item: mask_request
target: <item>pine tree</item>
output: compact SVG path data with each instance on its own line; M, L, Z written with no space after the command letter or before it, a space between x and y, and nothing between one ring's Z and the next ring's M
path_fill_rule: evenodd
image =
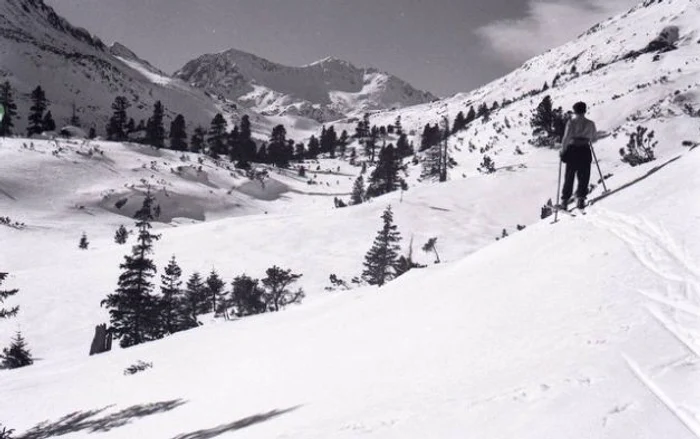
M87 250L89 246L89 242L85 233L83 233L80 240L79 244L79 248L85 250Z
M286 142L286 128L281 124L274 127L270 136L267 152L268 157L267 158L270 162L279 167L285 167L289 165L285 152Z
M233 162L240 161L241 159L240 136L240 131L238 125L234 125L234 127L227 137L227 147L229 155L229 159Z
M0 307L0 319L5 319L13 317L17 314L19 310L19 306L15 306L15 307L7 309ZM18 293L19 289L13 289L11 290L0 290L0 305L9 297L14 295ZM9 273L0 272L0 284L1 286Z
M191 275L186 284L184 304L184 314L189 322L194 326L198 326L197 320L197 316L209 312L209 307L212 303L208 300L206 287L199 273L196 272Z
M333 126L331 126L327 129L323 128L320 140L320 153L329 153L332 159L335 157L335 150L338 142L337 135Z
M9 428L3 426L1 422L0 424L0 439L13 439L12 436L15 431L14 429L7 429Z
M489 115L490 111L486 103L484 101L478 108L476 115L476 118L480 118L487 119Z
M239 167L242 166L244 167L251 162L255 161L257 154L257 146L255 142L252 138L252 132L250 120L248 115L244 115L241 119L239 137L239 146L240 150L239 154L240 158L238 159L243 163L239 163Z
M467 126L471 123L476 119L476 113L473 106L471 106L466 117L466 124Z
M32 135L41 134L44 130L44 113L48 107L48 101L44 92L40 85L32 91L31 96L32 106L30 107L29 122L27 133L30 138Z
M320 152L320 144L318 140L313 134L309 140L307 151L308 151L308 158L313 159L317 158Z
M393 145L391 143L381 150L378 163L371 175L369 179L366 193L367 197L376 197L396 190L405 187L405 181L398 175L401 168L401 159L397 154Z
M126 97L122 96L117 96L112 105L113 114L110 119L106 131L108 140L121 141L127 140L127 135L126 128L128 120L126 111L131 106Z
M14 101L13 90L8 80L0 86L0 105L2 105L4 109L4 116L0 124L0 137L5 137L13 135L14 121L17 114L17 107Z
M382 215L383 225L382 229L379 231L371 248L366 255L364 265L365 268L362 274L362 278L371 285L375 285L382 286L388 281L395 277L398 260L399 243L401 239L400 233L397 230L397 226L393 224L393 214L390 206L388 206Z
M364 180L361 174L355 181L352 192L351 197L351 205L357 205L362 204L365 198Z
M195 153L199 153L203 152L206 132L204 128L199 125L194 131L191 137L190 146L190 151Z
M399 114L396 118L394 125L394 130L397 135L401 135L403 133L401 121L401 117Z
M125 128L125 133L128 134L133 133L135 130L136 132L136 126L135 121L133 118L129 118Z
M170 149L177 151L187 151L187 141L186 124L184 116L179 113L171 123L169 135L170 143Z
M125 226L124 225L120 225L115 234L115 235L114 239L116 243L122 245L126 243L128 239L129 233Z
M397 141L396 151L399 157L403 158L411 156L414 152L411 144L409 144L408 138L406 134L402 133Z
M540 103L535 110L533 114L530 122L533 129L533 134L537 135L543 133L550 137L553 131L554 118L553 105L551 97L548 94Z
M90 139L94 139L98 136L97 135L95 127L91 127L89 130L88 138Z
M457 115L455 119L453 124L452 131L454 133L456 133L466 128L467 124L467 120L463 112L461 110Z
M232 285L230 304L236 316L242 317L266 312L266 305L263 297L264 291L259 285L259 280L250 277L246 275L242 275L235 278Z
M119 266L122 270L115 293L110 294L102 301L101 305L109 309L112 334L116 339L120 339L120 346L127 347L154 340L162 336L161 328L159 322L159 299L153 294L154 286L151 280L155 275L156 271L155 263L149 257L153 250L153 243L161 237L150 232L153 219L152 207L154 200L150 193L147 193L142 206L135 215L138 232L137 244L133 246L131 255L126 255L124 262Z
M339 153L341 157L345 157L345 155L347 151L347 147L349 143L349 135L347 131L348 130L343 130L340 137L338 141L338 153Z
M304 144L302 143L298 143L295 147L294 158L300 162L304 160L306 154L306 150Z
M146 143L157 148L163 148L165 140L164 115L164 108L160 100L155 102L152 117L149 119L146 128L146 135L145 139Z
M215 159L222 155L228 155L226 138L227 136L227 122L221 113L217 113L213 119L209 130L207 142L209 146L209 155Z
M18 331L13 339L9 348L4 348L1 356L0 354L0 359L3 359L2 364L3 368L14 369L31 365L34 361L29 350L28 351L26 342L19 331Z
M42 124L43 126L43 130L44 132L48 132L55 131L56 129L56 124L53 118L51 111L47 111L44 116Z
M176 332L188 329L192 327L191 320L184 309L184 295L181 287L182 283L181 279L182 271L176 261L175 256L173 256L161 276L161 298L160 302L162 331L167 334L172 334Z
M295 291L291 291L287 288L303 276L301 275L292 273L290 269L285 270L275 266L266 270L266 276L261 282L266 289L263 297L266 303L268 310L276 312L285 307L294 303L298 303L303 299L305 295L302 289Z
M205 282L206 284L206 290L211 306L211 310L215 312L218 310L220 305L225 302L226 293L224 289L225 288L225 284L216 271L213 268Z

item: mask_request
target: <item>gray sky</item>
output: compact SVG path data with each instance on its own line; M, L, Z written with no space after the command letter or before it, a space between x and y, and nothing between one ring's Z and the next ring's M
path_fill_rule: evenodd
M444 96L472 89L510 71L532 56L571 39L592 25L641 1L637 0L248 0L45 0L75 25L86 28L107 43L118 41L169 74L199 55L234 48L250 52L273 61L289 65L302 65L329 56L345 59L359 66L373 66L401 77L416 87Z

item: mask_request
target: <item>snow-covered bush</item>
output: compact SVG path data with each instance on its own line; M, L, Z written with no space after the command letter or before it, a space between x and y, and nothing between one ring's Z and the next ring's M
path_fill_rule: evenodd
M654 149L658 143L655 139L655 135L654 131L648 131L647 127L638 126L635 132L631 134L626 148L622 148L619 150L623 162L627 163L634 167L635 166L655 160Z
M133 375L153 367L153 363L148 363L141 360L138 361L138 362L128 367L124 370L124 375Z

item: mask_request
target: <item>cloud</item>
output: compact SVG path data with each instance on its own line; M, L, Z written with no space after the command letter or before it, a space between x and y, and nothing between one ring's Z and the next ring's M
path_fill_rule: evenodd
M642 1L640 0L530 0L528 12L524 18L494 21L476 30L477 34L487 43L494 52L494 56L510 63L519 63L552 48L568 42L593 25L626 10Z

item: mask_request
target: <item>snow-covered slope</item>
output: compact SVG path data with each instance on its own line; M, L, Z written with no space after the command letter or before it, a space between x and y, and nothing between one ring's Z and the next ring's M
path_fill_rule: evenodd
M100 142L111 165L76 154L81 145L67 145L68 152L53 158L51 142L36 142L34 152L23 147L21 140L5 141L0 149L0 211L28 224L25 229L0 228L0 268L12 274L3 286L21 290L8 304L22 306L18 318L0 323L0 340L7 341L19 325L39 362L28 368L0 372L0 421L18 430L18 437L103 437L204 438L233 436L253 438L540 438L563 437L696 439L700 434L700 234L696 225L700 217L700 149L681 145L699 144L700 6L692 0L647 1L628 13L611 19L575 41L536 58L508 76L474 92L437 103L373 115L373 124L389 124L400 114L404 128L416 131L480 102L513 101L450 139L450 149L459 163L446 184L417 182L418 169L410 167L411 189L338 211L328 208L331 196L343 195L356 175L357 168L321 160L319 177L325 185L308 185L285 174L274 177L289 186L276 202L262 200L267 190L221 192L244 181L207 161L204 167L213 197L207 196L206 181L187 181L188 176L170 173L180 157L168 152L157 153L155 170L149 170L148 149ZM227 282L243 272L258 278L274 263L301 273L307 302L282 312L227 322L208 317L204 327L132 348L87 358L94 325L108 320L99 303L114 288L125 249L112 242L114 227L126 219L93 203L73 210L80 200L95 201L105 188L138 183L143 178L173 192L197 195L199 205L179 195L180 205L198 205L211 222L192 224L180 220L155 226L163 236L154 249L159 270L174 253L187 275L217 268ZM539 221L540 205L556 194L558 151L530 146L529 114L545 94L517 98L547 81L556 106L586 100L592 105L591 116L608 135L595 145L610 194L596 180L588 215ZM405 254L412 235L415 259L431 267L412 271L384 287L325 292L331 272L346 280L359 273L387 203L393 207ZM618 151L638 124L656 131L656 160L634 168L620 162ZM641 49L667 24L679 26L681 37L676 51L622 59L629 51ZM433 255L418 251L426 240L436 235L443 264L432 265ZM488 176L475 171L484 154L492 156L499 170ZM123 376L123 369L139 360L153 363L153 368L133 376ZM90 251L76 248L82 230L91 238ZM244 205L216 208L228 200ZM511 236L495 242L504 227Z
M74 103L84 126L95 126L99 135L104 133L104 126L111 113L111 104L117 95L127 96L132 105L128 115L136 120L149 118L156 100L161 100L166 108L168 119L181 112L193 124L208 124L218 109L214 100L183 82L165 77L147 64L139 61L130 50L120 45L109 48L86 30L74 27L40 0L5 0L0 3L0 80L8 80L15 89L19 113L15 126L20 133L25 129L29 105L29 94L37 85L41 85L51 103L50 109L59 127L67 123Z
M242 51L232 49L221 53L204 55L186 64L175 76L195 86L210 92L239 102L243 105L269 115L297 115L309 117L322 122L334 120L352 114L359 114L365 111L405 107L431 101L435 99L430 93L417 90L397 77L374 69L358 68L346 61L330 57L302 67L290 67L281 65Z

